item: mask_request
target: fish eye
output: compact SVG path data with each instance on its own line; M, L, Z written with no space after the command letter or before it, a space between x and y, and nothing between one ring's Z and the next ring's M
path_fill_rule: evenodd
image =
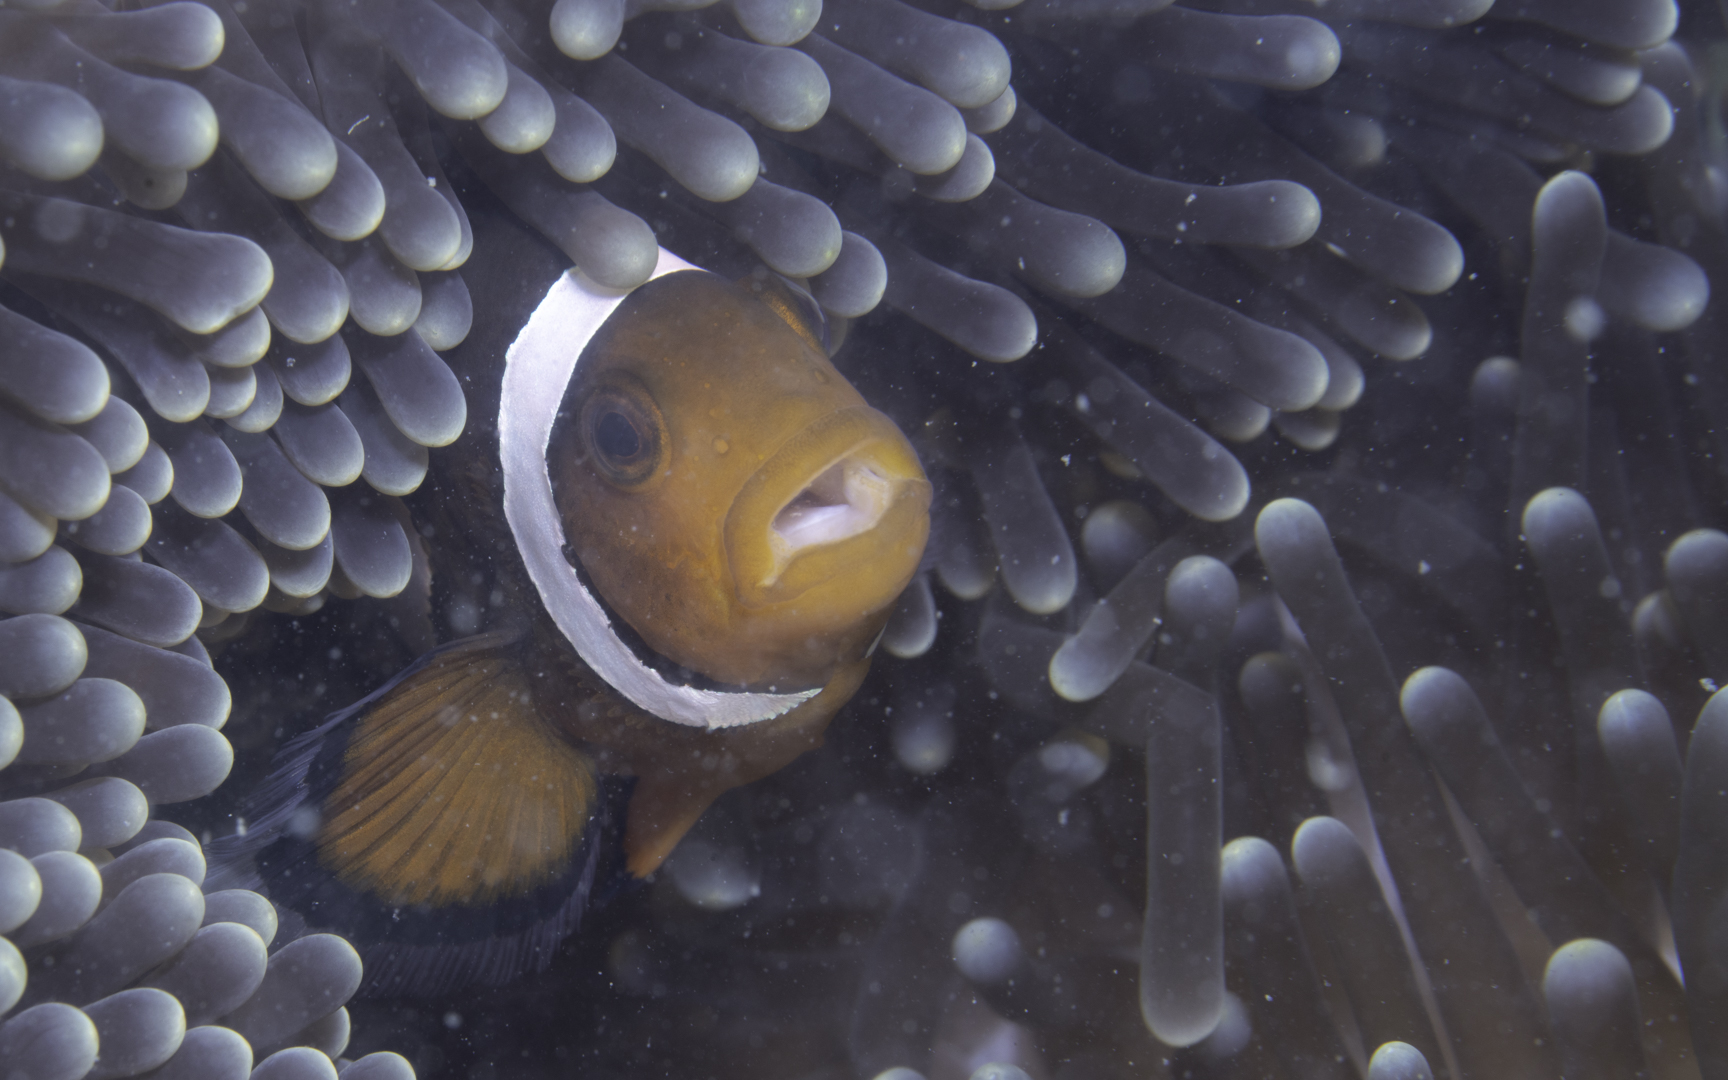
M604 478L620 487L638 487L652 477L661 460L663 444L663 424L658 410L646 392L634 387L608 386L596 390L584 405L581 426L591 459Z
M642 440L634 425L623 413L613 410L604 413L596 422L594 440L596 449L603 455L615 461L628 462L640 454Z

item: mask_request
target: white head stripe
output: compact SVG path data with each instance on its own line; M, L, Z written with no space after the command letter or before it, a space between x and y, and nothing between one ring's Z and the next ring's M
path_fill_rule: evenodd
M548 613L587 664L616 690L649 713L678 724L713 729L749 724L781 715L819 692L768 694L703 690L669 683L645 664L615 634L600 603L589 593L562 552L567 541L554 500L546 457L554 423L582 350L629 292L602 287L572 268L556 280L506 353L498 425L505 514L529 574ZM697 268L662 248L650 280L677 271Z

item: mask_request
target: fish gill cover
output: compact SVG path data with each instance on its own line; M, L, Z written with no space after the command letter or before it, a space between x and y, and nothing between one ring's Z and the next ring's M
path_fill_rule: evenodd
M149 6L10 1L0 6L0 565L0 1071L36 1079L446 1076L1103 1077L1728 1076L1728 555L1721 310L1705 303L1723 251L1722 23L1714 5L1663 0L1025 0L1024 4L886 0L246 2ZM464 373L439 356L487 326L470 218L519 218L597 283L627 289L652 271L658 244L731 277L767 270L805 282L829 319L838 367L915 438L937 489L931 551L884 636L885 659L816 754L717 803L646 892L599 908L546 974L445 1000L355 1002L359 956L335 936L298 936L256 892L204 888L204 842L245 828L234 813L281 741L364 693L434 640L484 628L495 587L484 573L446 583L428 612L419 553L436 542L404 502L468 421Z

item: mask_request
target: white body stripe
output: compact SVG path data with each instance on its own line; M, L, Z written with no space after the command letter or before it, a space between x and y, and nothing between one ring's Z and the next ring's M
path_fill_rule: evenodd
M566 538L555 504L546 459L552 429L581 352L629 292L600 287L573 268L558 278L507 351L498 422L505 514L529 574L548 613L587 664L621 694L645 710L670 722L710 729L749 724L781 715L819 692L776 694L713 691L672 684L639 660L614 632L604 611L563 555ZM677 271L697 268L662 248L650 280Z

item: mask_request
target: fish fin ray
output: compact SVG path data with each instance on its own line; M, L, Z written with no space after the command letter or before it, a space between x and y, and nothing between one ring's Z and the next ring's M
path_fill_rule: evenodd
M591 759L559 737L535 712L528 680L513 657L501 650L478 647L445 653L359 717L344 754L342 776L323 803L324 815L316 840L320 860L342 882L396 906L478 904L529 893L567 868L584 834L598 788ZM555 808L561 811L548 828L516 836L497 826L521 810ZM549 784L572 795L568 802L547 797ZM530 775L550 775L548 785L528 782Z
M777 273L768 273L760 276L750 275L740 280L739 284L748 289L793 329L805 342L825 356L830 355L831 331L826 314L806 287Z
M283 931L338 932L352 939L366 963L362 995L443 993L475 982L500 983L548 965L560 941L578 927L600 868L618 844L611 822L622 817L623 796L617 781L599 779L588 756L556 735L533 711L527 680L515 658L522 644L518 635L494 634L455 641L428 654L367 697L281 747L268 777L241 810L251 827L210 844L213 880L263 890L283 913ZM519 826L523 844L477 843L466 837L508 834ZM437 711L458 704L461 723L440 725ZM440 855L454 851L461 867Z

